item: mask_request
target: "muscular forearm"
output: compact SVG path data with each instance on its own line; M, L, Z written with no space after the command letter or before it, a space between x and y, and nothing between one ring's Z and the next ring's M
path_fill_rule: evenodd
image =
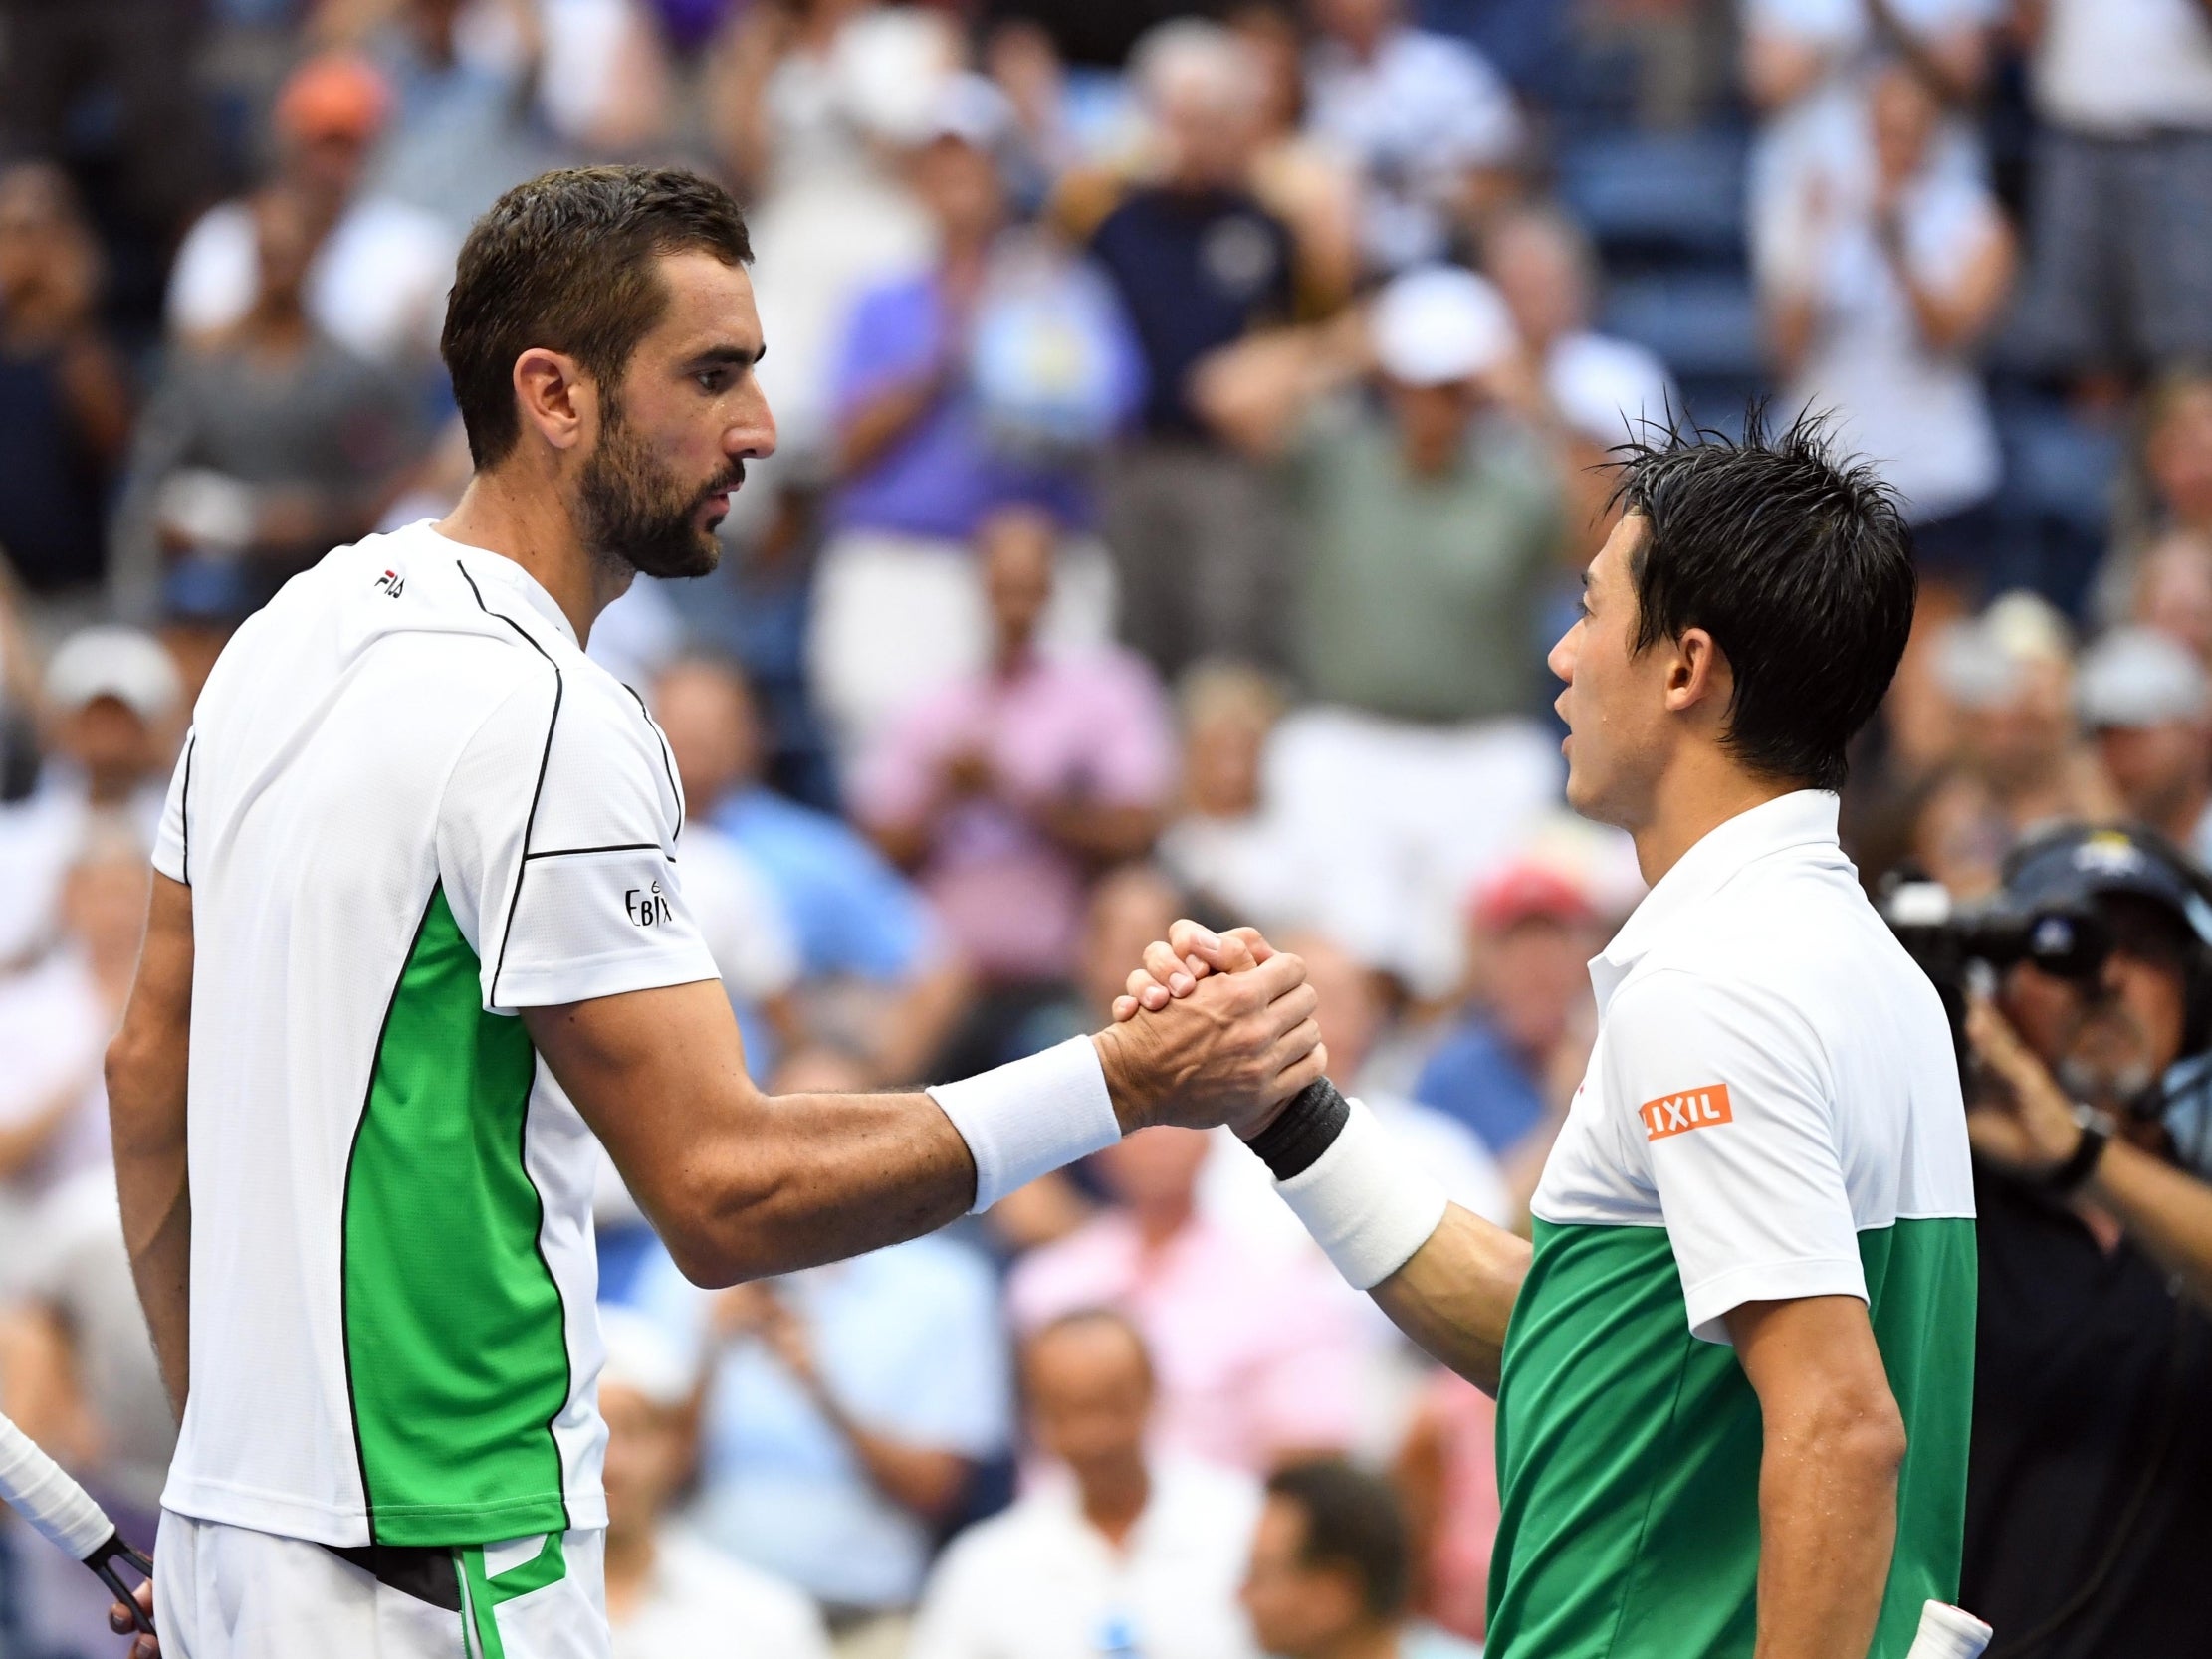
M2103 1152L2087 1194L2106 1208L2159 1264L2178 1277L2194 1301L2212 1309L2212 1186L2126 1141L2114 1141Z
M1529 1242L1453 1205L1429 1240L1398 1271L1374 1287L1372 1297L1397 1326L1430 1354L1487 1393L1497 1391L1505 1329L1532 1255Z
M1888 1420L1831 1419L1800 1423L1767 1421L1760 1481L1760 1542L1756 1659L1866 1659L1876 1628L1894 1545L1900 1434Z

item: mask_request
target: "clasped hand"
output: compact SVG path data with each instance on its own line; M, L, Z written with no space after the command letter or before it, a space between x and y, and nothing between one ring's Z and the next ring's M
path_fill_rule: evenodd
M1306 982L1302 958L1274 950L1254 929L1238 929L1219 935L1188 920L1176 922L1168 939L1151 944L1113 1007L1115 1024L1096 1038L1117 1104L1133 1098L1140 1111L1124 1115L1125 1130L1161 1122L1203 1129L1225 1123L1246 1139L1262 1130L1284 1104L1326 1071L1327 1053L1314 1017L1318 996Z

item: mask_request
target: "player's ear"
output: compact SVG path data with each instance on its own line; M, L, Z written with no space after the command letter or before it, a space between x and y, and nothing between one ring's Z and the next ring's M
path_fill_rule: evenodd
M1714 639L1705 629L1693 627L1685 630L1674 642L1665 685L1665 705L1670 713L1683 713L1708 703L1715 711L1725 711L1732 697L1732 674Z
M520 419L526 432L535 431L550 446L560 451L576 447L596 417L596 387L572 356L536 346L522 353L515 362L512 378Z

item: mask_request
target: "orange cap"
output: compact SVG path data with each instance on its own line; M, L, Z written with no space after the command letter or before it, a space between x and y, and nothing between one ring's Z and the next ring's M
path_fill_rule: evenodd
M309 60L294 71L278 96L274 118L278 130L292 139L306 141L336 137L369 140L383 127L390 97L383 76L366 60L348 53L328 53Z

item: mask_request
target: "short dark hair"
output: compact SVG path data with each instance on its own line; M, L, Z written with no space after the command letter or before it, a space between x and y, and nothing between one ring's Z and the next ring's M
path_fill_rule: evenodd
M1392 1619L1402 1612L1408 1599L1411 1571L1408 1530L1398 1496L1387 1482L1336 1457L1295 1462L1276 1471L1266 1482L1267 1494L1296 1506L1305 1528L1299 1559L1305 1567L1348 1571L1358 1583L1366 1610L1377 1619Z
M1698 627L1709 632L1735 678L1724 741L1739 761L1763 775L1822 789L1840 789L1847 775L1847 745L1879 708L1903 654L1914 611L1916 586L1910 537L1894 494L1866 462L1838 454L1827 415L1809 411L1772 433L1763 406L1752 407L1741 439L1674 420L1613 450L1621 475L1616 498L1650 526L1632 572L1640 609L1637 651Z
M601 166L552 171L507 191L473 226L460 253L442 331L441 348L476 467L493 466L512 450L522 431L512 386L513 363L525 351L539 346L572 355L603 387L613 388L637 343L659 320L668 299L653 262L661 255L698 250L732 264L751 262L752 248L742 210L723 187L688 170L638 166Z

